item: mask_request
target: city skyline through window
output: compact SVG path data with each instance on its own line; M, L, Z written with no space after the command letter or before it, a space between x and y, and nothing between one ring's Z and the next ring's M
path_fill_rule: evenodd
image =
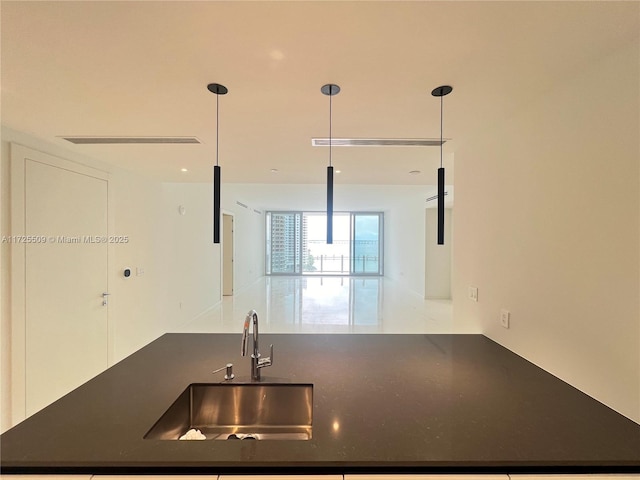
M349 275L383 275L382 251L383 225L383 214L379 212L335 212L333 220L333 244L326 244L326 214L322 212L267 212L266 239L266 274L326 274Z

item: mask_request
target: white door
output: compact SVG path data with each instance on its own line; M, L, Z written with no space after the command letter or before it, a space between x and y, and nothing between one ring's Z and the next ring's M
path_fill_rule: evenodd
M25 235L46 238L46 242L25 244L25 373L26 415L29 416L106 369L108 365L108 343L107 306L103 305L103 293L107 293L107 180L25 158Z

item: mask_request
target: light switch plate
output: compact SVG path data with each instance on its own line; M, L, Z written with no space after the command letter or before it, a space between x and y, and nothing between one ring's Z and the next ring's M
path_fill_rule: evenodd
M474 286L470 286L468 292L469 299L470 299L476 302L478 301L478 288Z
M500 320L502 327L506 328L507 330L510 326L510 313L507 309L502 309L500 313Z

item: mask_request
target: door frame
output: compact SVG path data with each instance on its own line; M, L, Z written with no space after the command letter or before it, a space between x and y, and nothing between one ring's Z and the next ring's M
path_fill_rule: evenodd
M26 251L24 243L11 243L11 262L10 272L11 302L11 425L15 425L26 418L26 263L25 259ZM27 160L33 161L107 181L107 232L113 232L112 191L109 184L110 176L108 172L11 142L10 147L11 220L11 236L24 236L26 231L25 202L26 195L25 182L25 166ZM109 319L109 312L107 309L107 365L113 365L113 326ZM113 245L107 244L107 289L111 283L110 260L113 256Z
M225 211L221 211L222 220L222 242L220 252L221 258L220 262L221 278L221 297L228 296L233 296L235 283L235 258L236 254L235 245L235 216L233 213ZM232 227L231 240L231 253L232 257L231 278L231 289L232 293L229 295L225 294L225 265L224 265L226 253L226 249L225 244L226 234L225 230L226 226L224 220L225 216L231 218Z

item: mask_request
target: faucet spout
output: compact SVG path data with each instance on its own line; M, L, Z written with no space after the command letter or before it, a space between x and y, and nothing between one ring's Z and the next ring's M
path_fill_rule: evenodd
M259 350L259 340L258 317L256 310L250 310L245 319L243 328L241 348L241 355L246 357L247 351L248 332L250 328L252 328L253 346L253 352L251 356L251 381L261 381L260 369L271 366L273 361L273 345L270 346L270 356L262 359Z
M253 353L254 355L258 353L258 316L256 310L251 310L247 315L245 319L242 337L242 341L241 352L242 356L246 356L248 335L248 332L251 325L253 322Z

